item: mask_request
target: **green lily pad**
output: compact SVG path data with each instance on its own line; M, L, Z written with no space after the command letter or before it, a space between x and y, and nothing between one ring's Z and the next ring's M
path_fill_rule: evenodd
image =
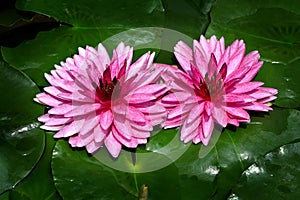
M265 63L255 79L259 81L263 81L266 86L277 88L279 91L277 98L273 103L277 105L283 107L296 108L300 107L300 58L299 60L294 61L287 65L278 63L277 64Z
M24 197L21 199L41 199L54 200L61 199L57 193L56 189L54 186L53 178L51 172L51 167L52 151L55 144L53 137L53 133L46 133L46 147L44 152L40 160L35 167L28 177L27 177L21 182L12 190L10 192L10 198L11 200L15 199L18 200L21 198L18 196L22 195Z
M173 164L163 169L154 172L133 174L115 170L105 165L91 155L87 155L86 150L80 150L72 149L66 141L59 140L54 148L52 164L52 168L55 184L61 196L65 199L137 199L139 192L139 188L146 184L148 187L149 199L160 199L165 198L176 199L180 199L179 187L177 173L177 169Z
M15 69L9 66L0 59L0 83L1 81L0 89L2 97L0 101L0 172L0 193L1 193L13 187L25 177L27 176L39 159L44 149L44 133L38 128L39 124L36 121L36 117L42 114L44 108L34 103L32 99L37 92L39 91L36 85L22 73Z
M225 199L230 196L232 188L235 187L240 177L245 170L257 160L264 155L283 145L299 140L300 138L298 131L300 124L300 112L295 110L276 109L269 114L252 117L252 123L236 128L236 130L228 128L224 129L215 147L203 158L199 158L199 151L202 145L191 145L189 149L175 164L178 168L180 176L181 193L186 195L190 199ZM194 187L202 188L203 192L197 190L193 190Z
M54 18L63 23L60 27L47 32L40 32L34 40L26 41L15 48L3 48L3 56L5 60L13 66L23 71L27 74L39 85L47 85L42 74L51 70L54 64L58 64L62 61L76 53L78 47L85 47L86 45L95 46L99 43L123 31L144 27L161 27L170 28L191 36L195 37L204 31L208 22L208 15L200 12L200 8L194 6L187 2L178 0L174 1L167 0L163 1L157 0L151 0L144 2L137 0L122 1L114 0L91 0L88 4L82 0L75 3L71 0L60 1L56 0L49 2L42 2L38 0L24 0L22 1L17 1L17 8L21 10L37 12ZM147 49L147 44L154 42L161 39L161 33L142 34L148 32L141 30L138 38L129 34L125 35L121 38L117 38L118 42L122 41L126 43L131 43L127 41L141 42ZM174 18L180 19L179 23L174 23ZM181 8L188 8L187 12ZM178 18L177 15L185 15L183 16Z
M178 160L166 167L156 171L145 173L129 173L116 170L111 168L100 162L92 156L87 154L85 150L72 149L66 141L59 140L54 149L52 166L55 184L62 197L68 199L72 198L75 191L81 191L77 199L88 198L119 198L122 194L124 199L136 199L140 188L144 184L149 185L149 199L211 199L223 199L229 197L233 188L237 185L241 175L253 164L264 155L283 145L299 140L300 136L296 133L300 125L300 112L295 110L288 110L275 108L274 111L264 115L256 114L251 123L240 127L235 130L230 128L224 130L214 148L204 157L199 158L199 152L202 145L191 145ZM177 135L171 132L164 134L163 130L160 134L155 135L153 141L149 143L148 149L159 154L168 152L160 152L156 150L168 145L170 142L170 139ZM170 194L166 191L172 191Z
M241 1L237 3L233 0L225 0L221 1L217 1L211 13L211 22L206 33L207 36L216 35L219 37L224 36L225 40L228 44L237 39L244 39L248 51L258 50L265 63L261 73L268 73L261 75L268 78L262 80L257 78L257 80L262 81L268 80L268 85L279 89L278 100L274 101L276 105L284 107L292 108L300 106L298 99L299 94L299 84L300 82L297 64L300 57L300 13L298 8L300 8L300 2L296 0L261 1Z
M9 192L6 192L0 195L0 200L9 200Z
M285 145L267 154L263 157L258 160L246 170L244 172L238 184L234 190L234 195L240 198L255 199L297 199L300 195L299 187L300 175L300 168L299 170L300 163L299 159L300 153L300 142L296 143Z
M236 39L242 39L246 41L248 51L258 49L264 60L288 63L296 58L298 58L300 54L299 48L300 44L300 32L299 28L300 24L300 14L299 9L294 9L300 6L299 0L288 0L290 1L280 0L275 2L271 1L242 1L237 3L233 0L224 0L217 2L211 13L212 21L207 31L207 36L215 34L219 36L224 36L228 43Z

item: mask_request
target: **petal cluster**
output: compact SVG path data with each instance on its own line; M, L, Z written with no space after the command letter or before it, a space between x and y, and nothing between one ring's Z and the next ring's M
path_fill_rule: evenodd
M145 144L150 135L154 125L160 124L165 116L165 108L156 102L170 89L164 84L159 82L160 74L164 72L162 68L155 68L153 64L154 54L147 53L140 57L136 62L132 63L133 49L121 43L113 51L112 59L108 54L102 44L99 44L97 49L88 46L84 49L79 47L79 54L67 59L59 65L55 65L55 70L51 70L51 74L45 74L45 77L51 86L44 88L44 92L36 95L35 101L50 107L47 114L39 117L38 120L44 123L43 129L58 132L53 136L56 138L69 138L69 143L74 147L85 147L89 153L93 153L104 145L113 157L117 157L119 154L123 145L130 148L135 148L139 144Z
M209 40L200 35L200 40L193 43L193 49L180 40L174 48L174 54L180 64L180 68L164 64L153 63L154 54L147 53L141 56L136 62L132 62L133 56L133 48L120 43L113 51L111 59L101 42L96 49L88 46L84 49L79 47L79 53L55 66L55 69L44 76L51 85L44 88L44 92L36 95L35 101L45 105L50 108L46 114L37 119L45 124L41 128L52 131L57 131L54 138L69 138L69 143L74 147L85 147L89 153L94 153L104 145L113 157L118 157L122 147L135 148L140 144L145 144L150 136L154 126L161 124L165 128L172 128L181 126L181 140L186 143L192 141L197 144L201 142L206 146L209 142L213 131L216 125L225 127L229 124L237 126L242 122L251 122L247 110L262 111L272 110L270 102L276 98L277 90L272 88L263 87L263 82L252 81L263 64L257 51L245 54L245 43L241 40L236 40L226 48L223 36L219 41L214 35Z
M264 62L259 61L260 55L256 50L245 55L245 43L241 40L236 40L229 46L225 48L224 37L219 40L213 35L209 40L201 36L199 41L194 41L192 50L188 45L181 41L176 44L174 53L182 69L182 70L177 69L179 68L164 66L169 69L163 76L163 80L171 82L171 93L162 98L162 102L168 111L168 115L164 127L169 128L181 126L181 139L185 142L193 141L195 143L201 142L205 145L207 145L211 137L215 124L225 127L229 124L239 126L239 122L250 122L250 117L246 110L265 111L272 110L268 103L276 98L277 89L262 87L263 83L252 80L258 72Z

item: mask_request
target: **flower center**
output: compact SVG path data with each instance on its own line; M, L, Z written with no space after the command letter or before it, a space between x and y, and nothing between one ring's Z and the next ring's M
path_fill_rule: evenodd
M194 90L197 96L201 97L204 101L210 101L221 100L223 96L224 91L223 93L224 88L222 79L215 73L212 75L213 76L209 78L207 74L206 74L205 78L200 80L200 84L198 86L194 85Z
M111 73L110 66L108 66L104 72L103 75L103 77L99 78L99 84L95 84L96 92L95 97L96 101L100 102L101 104L105 106L110 107L111 103L112 94L115 88L115 87L119 81L117 77L111 78Z
M115 86L118 82L118 80L115 76L114 79L110 81L107 81L100 78L99 81L99 86L97 86L96 91L96 99L97 99L102 103L108 103L110 104L112 94L114 90Z

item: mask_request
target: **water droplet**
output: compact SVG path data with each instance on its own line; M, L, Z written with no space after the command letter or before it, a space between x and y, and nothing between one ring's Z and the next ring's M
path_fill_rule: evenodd
M209 174L214 175L218 174L220 170L215 166L209 166L205 171L205 173Z

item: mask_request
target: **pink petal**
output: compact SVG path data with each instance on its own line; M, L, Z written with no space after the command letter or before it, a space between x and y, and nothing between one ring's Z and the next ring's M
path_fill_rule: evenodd
M139 143L137 139L133 138L130 138L129 140L123 137L122 134L120 134L113 126L112 131L113 136L117 139L115 140L117 140L122 144L129 148L135 148L137 147Z
M107 131L103 130L100 125L98 125L94 128L93 133L95 142L102 142L106 136L107 135Z
M240 67L235 70L230 74L228 76L228 72L227 74L227 78L226 76L225 83L226 83L233 79L237 79L242 80L251 69L251 67L247 66L245 67Z
M103 46L101 47L103 48L100 55L98 52L95 48L88 46L87 45L86 52L86 58L90 58L88 59L91 60L97 68L97 70L101 75L105 69L106 65L110 62L108 54ZM98 44L98 48L99 50L99 46ZM102 58L105 57L104 59Z
M69 144L73 147L81 147L85 146L83 145L79 136L73 136L69 138Z
M225 110L222 106L220 107L214 106L213 109L213 117L217 123L221 125L222 127L226 127L227 125L227 114Z
M95 114L97 110L101 108L101 104L97 103L93 104L87 104L77 105L79 106L74 105L73 110L69 112L68 112L63 116L67 117L71 117L83 115L89 114L94 112Z
M45 130L52 131L58 131L62 129L65 125L51 126L42 125L41 127L40 125L40 128Z
M208 69L207 69L208 71L208 75L210 79L214 74L215 73L217 73L217 62L215 57L214 54L211 54L210 59L208 65Z
M210 52L204 51L206 50L202 48L204 47L199 45L198 41L194 41L193 46L194 44L194 60L196 67L199 71L202 77L206 74L208 70L208 66L210 55L211 55ZM203 44L200 40L201 45Z
M259 89L249 94L252 97L257 99L261 99L272 96L273 96L275 92L276 95L277 90L272 88L266 88L260 87L262 88L257 88Z
M36 95L36 97L39 102L44 104L50 106L54 107L59 105L63 103L63 102L52 96L45 93L40 93Z
M263 82L245 82L247 83L243 83L237 84L235 85L233 90L230 92L236 93L234 94L246 93L252 91L256 89L264 84Z
M141 105L143 106L136 106L137 109L145 115L151 115L149 116L156 114L165 113L166 111L166 109L161 105L157 103L155 104L150 104L144 107L143 105L146 105L144 104Z
M239 102L244 102L246 103L256 101L256 98L254 98L248 95L241 94L237 94L229 93L230 94L226 94L225 99L226 102L230 103L234 102L232 103Z
M46 114L45 114L41 116L38 117L38 121L43 122L45 122L50 119L50 115L48 113Z
M86 148L89 153L94 153L99 149L101 148L102 144L103 143L98 143L94 141L92 141L92 142L86 145Z
M58 75L61 79L65 79L69 81L73 81L73 77L68 73L69 72L64 69L56 69L56 71Z
M149 85L145 85L139 88L134 91L135 94L152 94L156 96L160 96L168 91L168 88L163 84L151 84Z
M72 92L74 89L74 81L65 80L63 79L55 78L52 76L46 73L44 75L47 80L51 85L59 87L67 91Z
M127 113L128 117L131 121L136 122L145 123L146 121L144 114L137 109L131 106L128 106L127 109L128 112Z
M188 124L186 119L185 123L184 121L181 131L181 134L180 139L186 143L190 141L194 136L195 135L197 134L197 130L200 123L200 119L199 118L195 120L194 119L194 123Z
M73 121L71 124L67 125L54 135L54 138L68 137L75 134L79 132L82 126L83 122L84 121Z
M194 136L193 141L194 144L199 144L197 143L201 142L202 135L203 135L202 129L201 125L199 128L198 126L198 131L196 135Z
M259 103L267 103L272 101L276 99L278 97L274 96L269 96L271 97L268 97L261 99L258 100Z
M148 63L148 61L150 57L150 53L146 53L140 57L137 61L130 66L128 66L128 72L127 79L128 79L134 76L140 71L143 69L145 69Z
M231 125L239 126L239 121L237 119L233 119L229 117L228 120L228 124L233 124Z
M245 120L250 121L250 117L248 113L244 110L242 108L226 107L225 108L226 112L230 114L232 117L230 118L234 118L233 117L240 120L241 119Z
M49 94L53 96L56 96L56 98L59 94L64 93L67 95L71 95L71 93L58 87L52 86L48 86L50 87L45 87L44 90L45 91Z
M214 128L214 123L212 117L208 117L208 119L204 119L207 117L203 117L202 119L202 123L203 137L202 136L201 140L204 145L208 145L210 139Z
M195 105L190 111L186 121L188 124L192 123L199 118L200 118L201 115L203 111L205 103L204 105L204 103L200 103L202 104Z
M183 92L177 92L175 93L171 93L166 96L163 97L162 100L163 103L168 103L172 104L186 101L189 97L189 95L187 93Z
M193 60L193 56L192 58L193 53L191 49L188 45L181 41L179 41L174 48L174 54L176 57L181 66L186 72L190 71L190 64Z
M175 118L165 121L162 125L162 127L166 128L165 129L178 127L178 126L182 125L182 120L180 116L179 118Z
M271 110L270 107L267 106L262 103L254 102L253 102L250 104L242 107L247 110L263 111L266 111Z
M87 134L88 133L89 133L99 124L99 120L98 117L97 117L93 115L89 115L85 120L82 127L81 126L80 135L82 135L83 136Z
M121 149L122 146L121 145L114 137L112 133L107 136L107 137L104 141L106 147L111 155L116 158L117 157L119 156Z
M127 96L126 99L129 103L136 104L143 103L154 100L157 98L154 95L150 94L135 94L134 92L134 94Z
M183 113L183 109L180 105L178 106L177 106L169 112L167 116L169 120L170 119L176 118L180 117L178 118L182 117Z
M113 115L111 111L111 110L108 109L104 111L103 110L99 118L101 127L105 130L106 130L110 127L112 123L114 118L113 119Z
M227 64L227 74L229 75L233 72L238 69L241 62L244 56L245 52L245 45L243 41L241 40L235 40L231 45L227 47L222 57L219 61L219 64L222 65L225 63Z
M257 74L263 64L263 61L261 61L251 66L251 70L246 74L245 75L243 79L242 78L241 82L248 82L252 80Z
M90 143L95 142L94 140L94 136L93 131L95 130L91 130L86 134L84 135L80 134L79 136L81 140L81 143L85 146L89 144Z
M104 46L100 43L98 46L98 52L99 60L100 60L102 65L98 66L99 67L99 71L102 72L103 72L106 67L106 65L109 65L110 63L110 58Z
M128 123L126 119L125 120L123 116L117 116L116 114L114 122L114 126L118 132L122 134L123 137L129 140L131 137L131 128Z
M55 116L50 116L48 120L45 123L46 126L55 126L67 124L73 120L70 118L66 118L62 116L53 115Z
M74 107L70 104L64 103L66 104L62 104L53 108L48 111L49 114L62 115L66 114L66 113L71 111L73 108Z
M122 123L119 122L119 120L116 120L114 123L116 130L125 138L130 140L132 136L138 138L148 138L150 136L150 132L147 131L142 129L141 125L139 130L132 128L131 123L128 121L127 120Z

